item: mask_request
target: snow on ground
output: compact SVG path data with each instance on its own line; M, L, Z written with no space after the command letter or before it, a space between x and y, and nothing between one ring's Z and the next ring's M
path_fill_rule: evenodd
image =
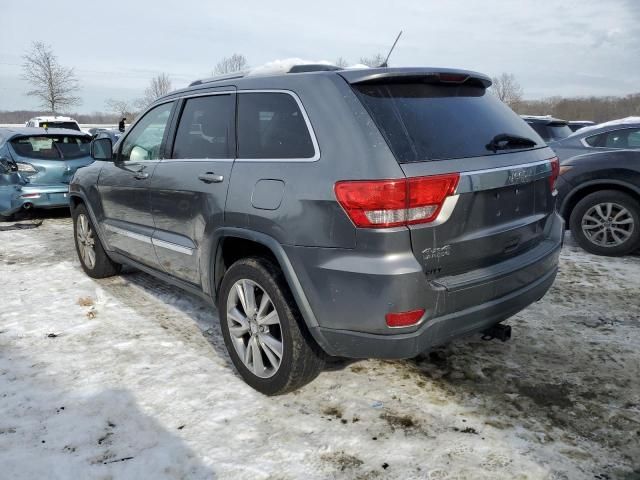
M46 218L42 226L28 230L6 230L7 223L0 224L0 277L2 281L0 320L0 477L10 479L142 479L207 479L211 478L270 479L515 479L630 479L640 477L640 256L617 259L589 256L568 240L562 255L561 274L546 298L509 320L514 332L511 342L483 341L477 336L463 339L416 360L335 362L318 379L297 393L267 399L246 386L232 368L217 326L217 317L203 301L135 271L97 282L84 275L73 250L70 219Z

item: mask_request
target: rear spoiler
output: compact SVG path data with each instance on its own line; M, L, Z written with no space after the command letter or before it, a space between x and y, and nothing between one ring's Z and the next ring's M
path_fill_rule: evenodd
M491 78L483 74L471 71L454 69L422 68L370 68L372 69L343 70L337 73L343 77L347 82L353 85L362 84L419 82L424 83L463 84L473 84L487 88L491 86L492 82Z

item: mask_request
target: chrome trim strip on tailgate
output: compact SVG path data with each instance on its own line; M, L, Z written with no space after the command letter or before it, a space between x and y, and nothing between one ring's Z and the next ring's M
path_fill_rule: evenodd
M504 187L514 185L529 183L551 175L551 161L549 159L541 161L525 164L502 167L491 169L461 172L456 194L467 193Z

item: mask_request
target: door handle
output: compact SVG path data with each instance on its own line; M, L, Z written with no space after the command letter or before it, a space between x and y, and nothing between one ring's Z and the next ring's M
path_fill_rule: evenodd
M198 179L201 181L208 184L213 183L219 183L223 181L224 177L221 175L214 174L213 172L206 172L208 173L198 175Z
M134 178L137 179L142 180L150 178L148 173L140 172L138 172L134 174Z

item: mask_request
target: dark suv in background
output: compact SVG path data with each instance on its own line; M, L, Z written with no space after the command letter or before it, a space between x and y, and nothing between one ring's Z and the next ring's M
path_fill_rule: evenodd
M207 299L218 307L222 333L233 363L248 384L266 394L285 393L303 385L320 373L326 356L408 358L464 334L489 329L543 296L555 278L564 225L555 211L555 184L559 166L553 152L517 115L488 92L489 77L469 71L416 68L344 70L318 65L293 67L289 73L262 76L239 74L197 82L156 101L112 148L109 138L93 141L94 164L77 171L70 188L77 250L86 274L98 278L119 273L122 264L132 265Z
M522 115L522 117L538 134L544 141L548 143L557 141L567 137L573 133L573 130L569 127L569 122L549 116L542 116Z

